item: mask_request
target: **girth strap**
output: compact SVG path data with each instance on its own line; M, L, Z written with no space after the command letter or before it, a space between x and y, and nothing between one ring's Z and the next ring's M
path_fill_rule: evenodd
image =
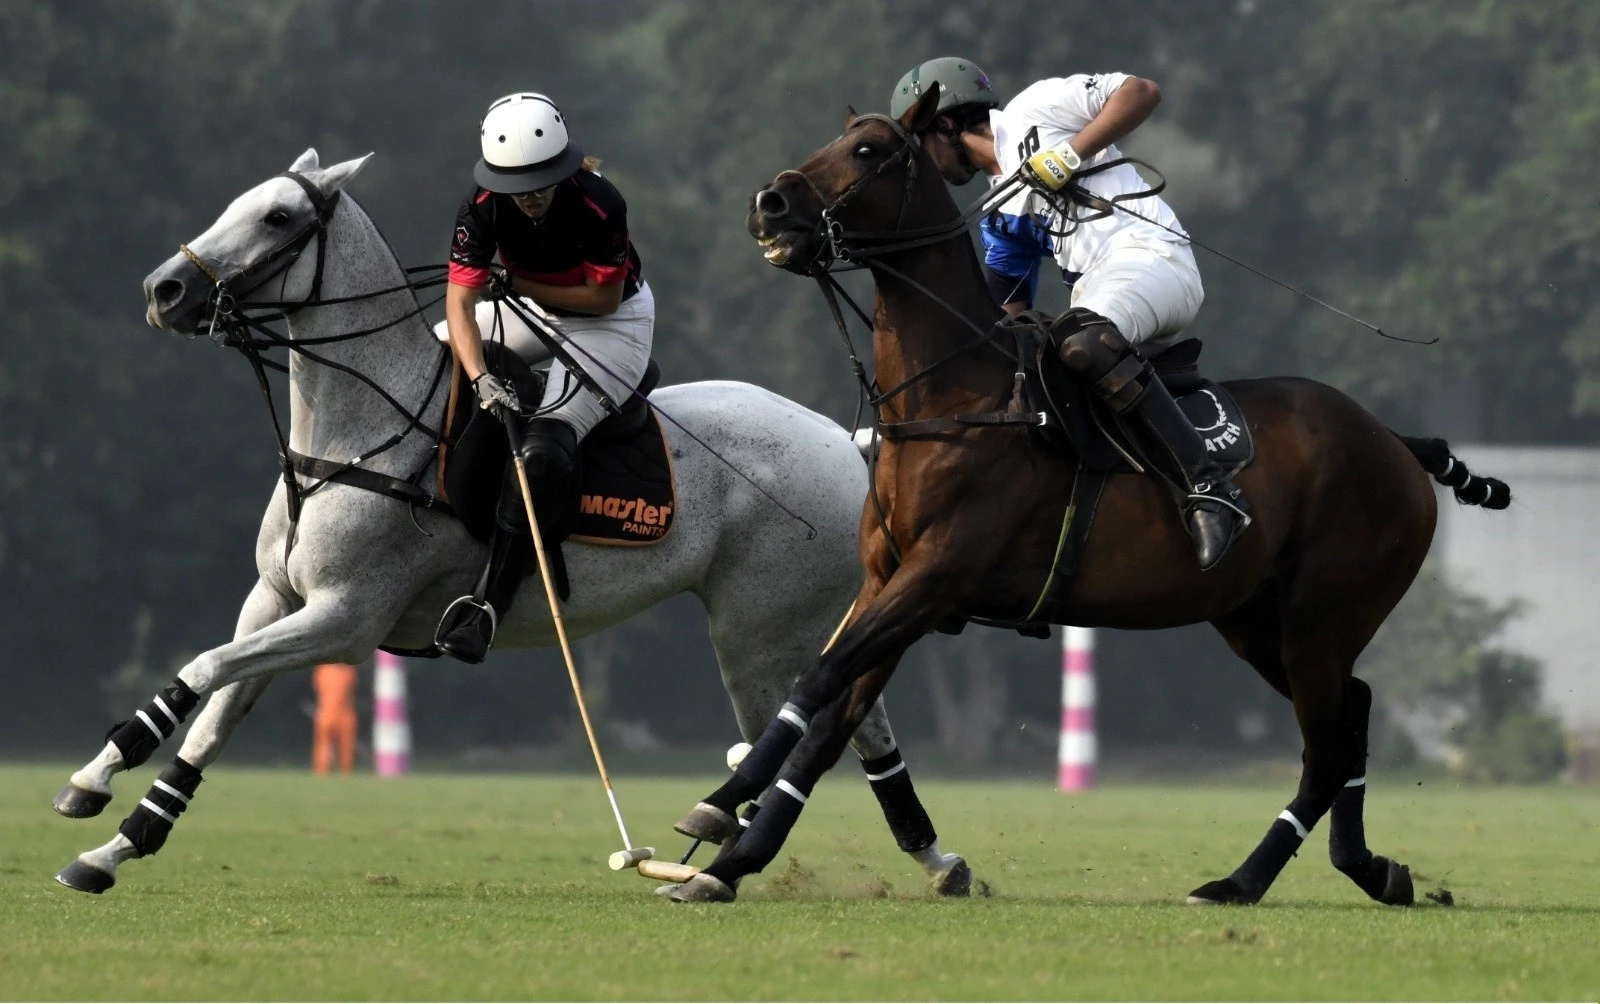
M453 507L443 499L424 490L410 482L346 463L306 456L291 449L287 451L295 473L317 480L343 484L380 494L413 505L417 505L451 516L455 514Z

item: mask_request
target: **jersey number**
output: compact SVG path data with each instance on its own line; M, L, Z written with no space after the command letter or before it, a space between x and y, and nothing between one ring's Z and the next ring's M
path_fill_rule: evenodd
M1038 126L1033 126L1018 145L1019 161L1025 161L1040 150L1040 144L1038 133Z

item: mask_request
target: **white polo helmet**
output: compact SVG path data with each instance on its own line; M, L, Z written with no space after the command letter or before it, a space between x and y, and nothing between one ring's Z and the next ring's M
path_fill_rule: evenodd
M563 115L548 97L539 93L523 92L502 97L491 104L481 125L482 157L474 169L475 180L483 188L497 193L516 194L547 187L572 176L583 164L583 152L570 141Z

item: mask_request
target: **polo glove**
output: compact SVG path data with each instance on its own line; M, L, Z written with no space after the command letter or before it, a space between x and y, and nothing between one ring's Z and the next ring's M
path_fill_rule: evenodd
M1039 151L1027 159L1023 166L1023 175L1030 185L1043 191L1056 192L1063 188L1081 166L1081 158L1068 144L1056 149Z
M520 405L514 389L486 371L473 381L473 386L478 396L480 408L485 410L504 409L513 414L519 413Z

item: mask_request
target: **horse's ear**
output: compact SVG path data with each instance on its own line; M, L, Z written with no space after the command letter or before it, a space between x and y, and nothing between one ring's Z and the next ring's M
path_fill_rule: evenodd
M330 196L335 192L342 190L364 167L374 154L370 153L364 156L314 171L306 176L325 194Z
M858 116L858 114L853 105L847 104L847 115L844 124L845 130L851 126Z
M903 113L899 120L902 126L912 133L920 133L930 125L937 115L941 88L938 82L934 82L916 104Z
M315 170L320 167L319 156L315 148L307 148L294 162L288 170L303 174L308 171Z

